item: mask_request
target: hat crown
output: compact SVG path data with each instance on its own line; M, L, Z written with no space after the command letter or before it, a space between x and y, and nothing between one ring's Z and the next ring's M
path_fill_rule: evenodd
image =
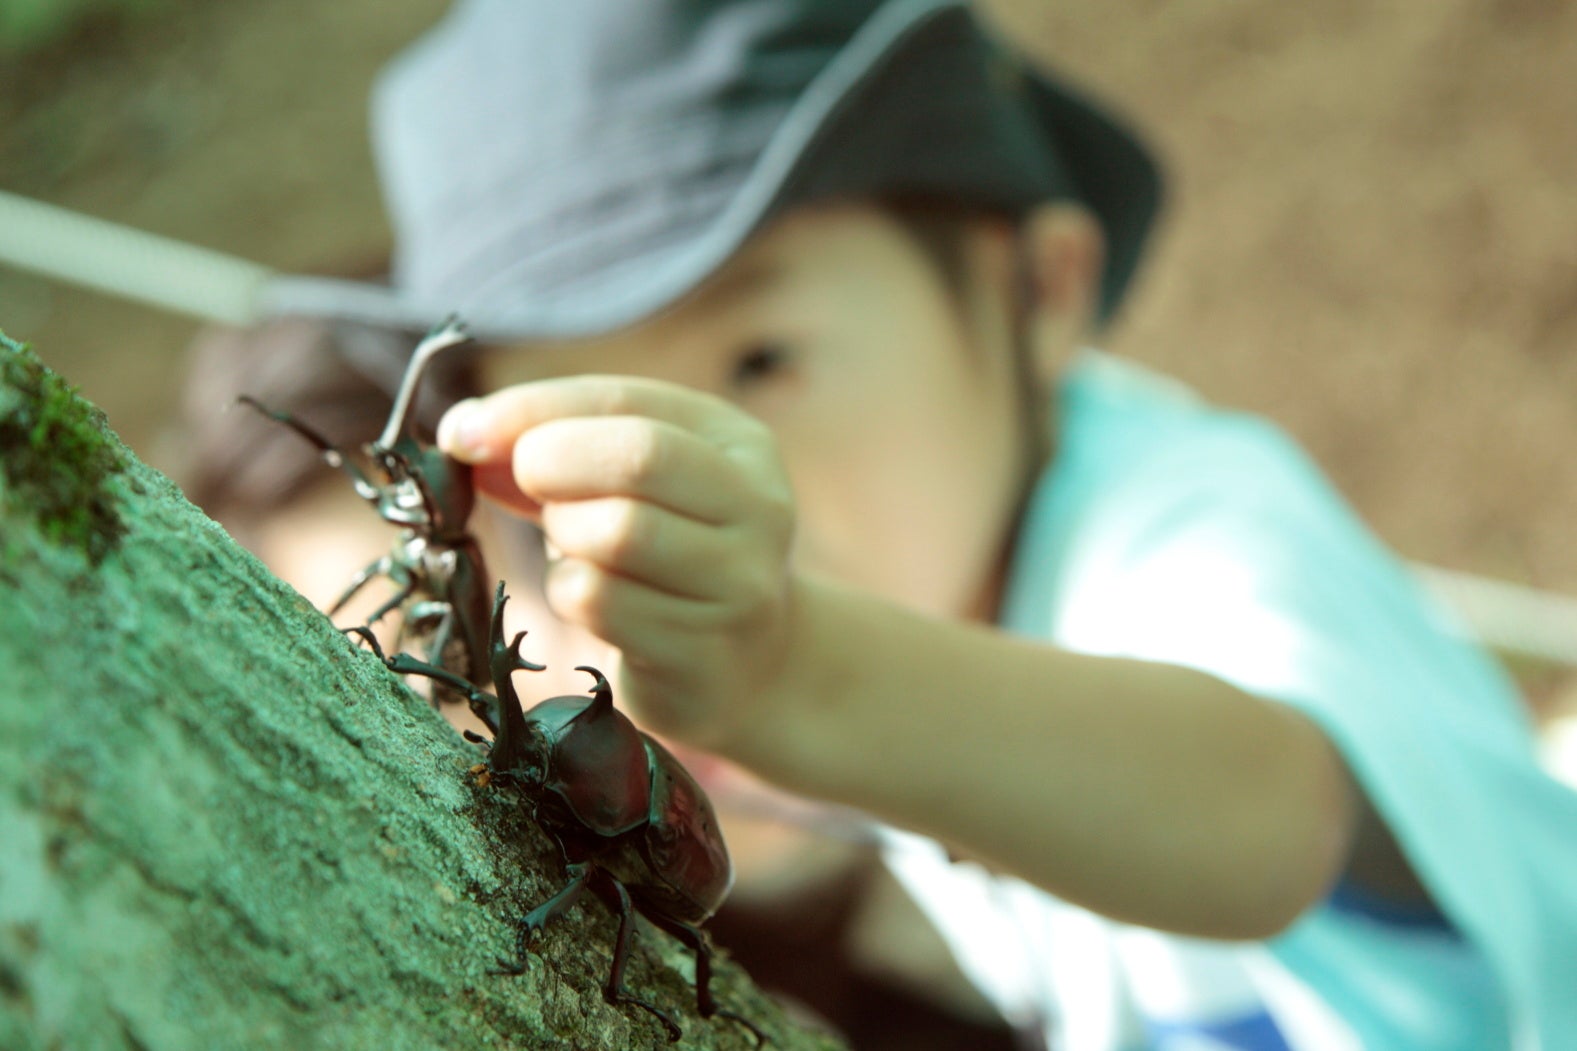
M669 305L716 271L754 232L787 210L827 198L933 198L1016 216L1053 199L1074 198L1091 207L1108 239L1099 310L1107 318L1126 289L1160 202L1159 173L1141 142L1077 93L1041 74L1004 77L1003 54L958 0L461 0L437 27L393 61L374 89L372 141L397 242L392 286L290 276L270 282L264 297L268 310L362 320L417 331L458 310L479 338L494 341L574 338L627 326Z
M435 29L395 59L374 86L373 146L396 239L395 283L420 297L453 298L470 292L508 262L509 246L552 239L527 237L523 228L582 212L617 197L636 198L672 186L654 166L748 168L800 94L878 4L863 0L461 0ZM600 166L595 178L587 178L586 161ZM672 206L652 199L645 208Z

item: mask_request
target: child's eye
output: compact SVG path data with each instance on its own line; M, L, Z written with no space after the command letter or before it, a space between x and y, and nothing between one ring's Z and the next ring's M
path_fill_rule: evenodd
M747 389L766 380L776 377L790 367L792 355L782 344L768 342L762 342L750 346L737 356L731 369L730 384L735 389Z

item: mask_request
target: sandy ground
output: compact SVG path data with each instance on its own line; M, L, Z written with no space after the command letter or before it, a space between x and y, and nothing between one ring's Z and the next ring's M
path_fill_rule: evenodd
M1112 347L1184 377L1213 399L1266 413L1293 430L1386 540L1410 557L1577 594L1577 473L1568 454L1577 441L1577 8L1563 0L1327 0L1315 5L1224 0L1110 0L1055 4L1000 0L990 5L1015 37L1116 104L1151 135L1172 172L1171 212ZM388 244L363 129L366 91L375 67L440 14L438 0L170 2L133 22L98 24L45 54L0 63L0 186L289 269L328 269L378 258ZM184 320L0 270L0 327L29 341L96 400L137 449L160 464L155 434L171 408L180 353L194 326Z

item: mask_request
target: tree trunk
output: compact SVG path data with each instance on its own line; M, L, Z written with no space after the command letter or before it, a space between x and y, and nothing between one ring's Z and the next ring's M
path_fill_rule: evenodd
M604 1003L615 923L591 896L537 940L523 976L490 973L514 951L514 921L563 882L557 854L505 790L478 787L467 771L480 755L394 677L120 444L97 413L17 345L0 337L0 1048L619 1048L668 1046L664 1028L641 1009ZM626 977L627 989L681 1021L685 1047L753 1047L753 1037L736 1022L697 1016L690 955L677 942L642 922ZM737 968L722 960L712 986L721 1005L755 1022L778 1048L833 1047L832 1040L794 1029Z

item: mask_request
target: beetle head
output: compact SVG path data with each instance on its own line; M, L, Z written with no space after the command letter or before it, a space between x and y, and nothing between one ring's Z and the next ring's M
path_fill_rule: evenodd
M383 471L389 483L381 490L378 506L380 515L387 521L416 528L428 535L442 534L463 529L475 506L475 493L468 467L452 459L435 447L410 436L402 436L391 449L372 444L367 449Z
M386 448L374 443L367 445L365 451L371 460L380 468L385 480L378 488L376 504L380 517L393 524L413 528L425 535L432 534L439 510L425 490L421 472L421 447L413 440L403 439L397 446Z
M489 767L495 776L500 777L530 793L537 792L545 783L551 755L551 743L538 727L525 720L523 729L511 739L507 748L500 748L496 739L489 760Z

